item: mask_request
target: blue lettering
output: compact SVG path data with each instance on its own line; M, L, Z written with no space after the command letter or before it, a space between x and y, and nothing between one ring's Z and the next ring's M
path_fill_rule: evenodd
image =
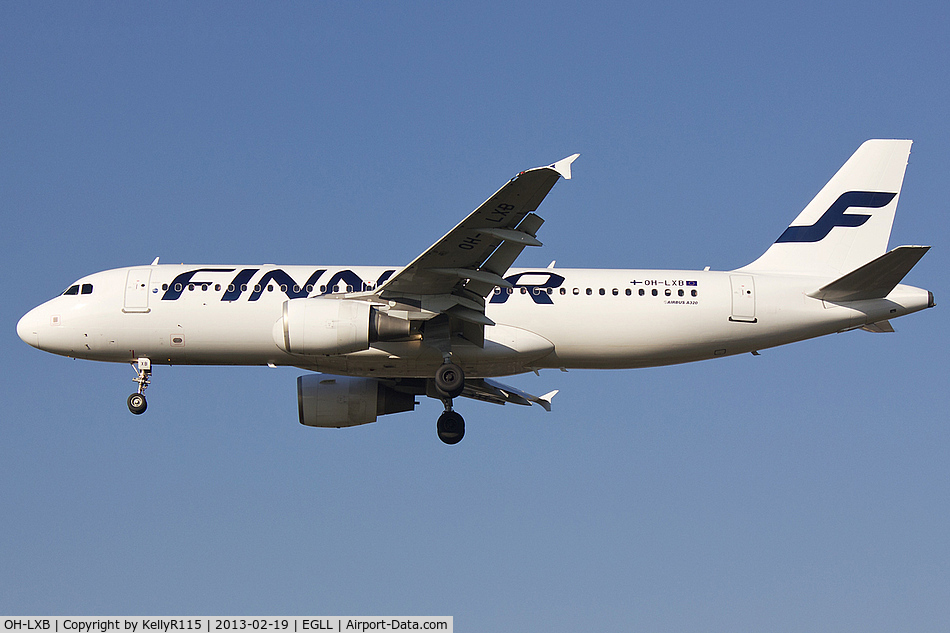
M195 275L202 272L212 272L216 273L233 272L233 268L202 268L185 272L178 275L168 286L168 288L162 297L162 300L177 300L181 295L185 287L189 284L211 284L212 282L198 282L191 280Z
M318 281L328 269L315 270L303 284L299 284L287 273L281 269L273 269L264 273L255 285L247 300L257 301L272 281L290 299L307 297L311 295ZM161 299L172 301L179 299L187 287L202 286L210 286L214 282L194 280L199 273L224 273L233 272L235 268L200 268L180 273L168 284ZM361 292L370 288L360 277L351 270L340 270L333 274L319 294L332 294L342 282L345 292ZM238 300L248 289L249 281L261 270L258 268L247 268L240 270L227 287L220 301L232 302ZM395 272L394 268L383 272L376 281L373 289L380 288Z
M240 297L247 283L253 275L257 273L259 269L242 269L233 280L222 297L222 301L235 301Z
M364 290L364 281L351 270L342 270L335 273L326 284L326 290L321 294L332 294L341 281L346 287L343 291L350 292L360 292Z
M559 275L546 271L542 272L528 272L515 274L505 278L505 280L512 284L513 288L524 288L536 304L553 304L553 301L546 290L560 287L566 279ZM505 303L511 295L503 288L501 293L492 295L490 303ZM533 277L538 277L546 275L547 279L542 283L520 283L521 278L526 275Z
M303 286L297 285L293 278L281 269L275 269L268 272L258 281L254 291L249 298L249 301L258 301L269 281L274 281L278 283L288 298L303 298L309 295L308 287L312 286L326 271L324 268L316 271L311 275Z

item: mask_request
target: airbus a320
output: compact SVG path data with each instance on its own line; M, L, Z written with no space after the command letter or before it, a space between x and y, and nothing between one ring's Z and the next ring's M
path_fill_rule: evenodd
M511 268L524 248L542 246L537 236L544 220L535 211L560 178L569 179L576 154L550 165L521 172L408 265L400 267L229 265L166 265L157 263L103 271L78 279L60 295L29 311L17 324L18 336L33 347L67 357L132 364L138 389L126 401L132 414L143 414L154 365L251 365L294 366L309 372L297 378L299 422L312 427L347 427L376 421L378 416L413 410L420 395L440 400L445 407L436 425L439 438L449 445L461 441L465 431L464 420L454 407L459 396L500 404L539 405L549 411L555 391L537 397L494 379L549 368L641 368L704 360L752 352L823 335L857 329L892 333L891 319L934 306L933 293L900 283L930 247L924 246L887 247L911 146L908 140L869 140L862 145L761 257L732 271L528 268Z

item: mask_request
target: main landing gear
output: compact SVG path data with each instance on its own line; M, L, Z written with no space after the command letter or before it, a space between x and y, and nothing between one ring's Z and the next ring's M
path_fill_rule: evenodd
M452 402L454 398L460 396L464 389L464 373L461 367L447 361L437 369L435 377L435 388L445 407L445 411L439 418L437 424L437 430L440 440L449 445L454 445L461 441L464 436L465 429L464 418L452 409Z
M129 396L127 402L130 412L136 415L144 413L147 407L147 402L144 393L149 383L151 374L150 359L146 358L139 358L133 366L137 372L137 376L132 380L139 385L137 392Z

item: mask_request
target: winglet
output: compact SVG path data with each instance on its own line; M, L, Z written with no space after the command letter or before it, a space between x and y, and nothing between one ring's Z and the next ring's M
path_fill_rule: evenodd
M541 406L548 412L551 412L551 402L553 398L558 392L560 390L554 390L546 394L537 398L536 402Z
M572 155L554 163L549 167L562 176L563 178L567 180L571 179L571 164L581 155L577 153Z

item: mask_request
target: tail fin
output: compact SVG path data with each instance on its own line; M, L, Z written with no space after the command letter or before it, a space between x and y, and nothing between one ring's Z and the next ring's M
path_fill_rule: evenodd
M837 277L854 270L885 253L890 234L912 142L908 140L869 140L863 143L778 239L760 258L739 270L753 272L776 272L810 274Z

